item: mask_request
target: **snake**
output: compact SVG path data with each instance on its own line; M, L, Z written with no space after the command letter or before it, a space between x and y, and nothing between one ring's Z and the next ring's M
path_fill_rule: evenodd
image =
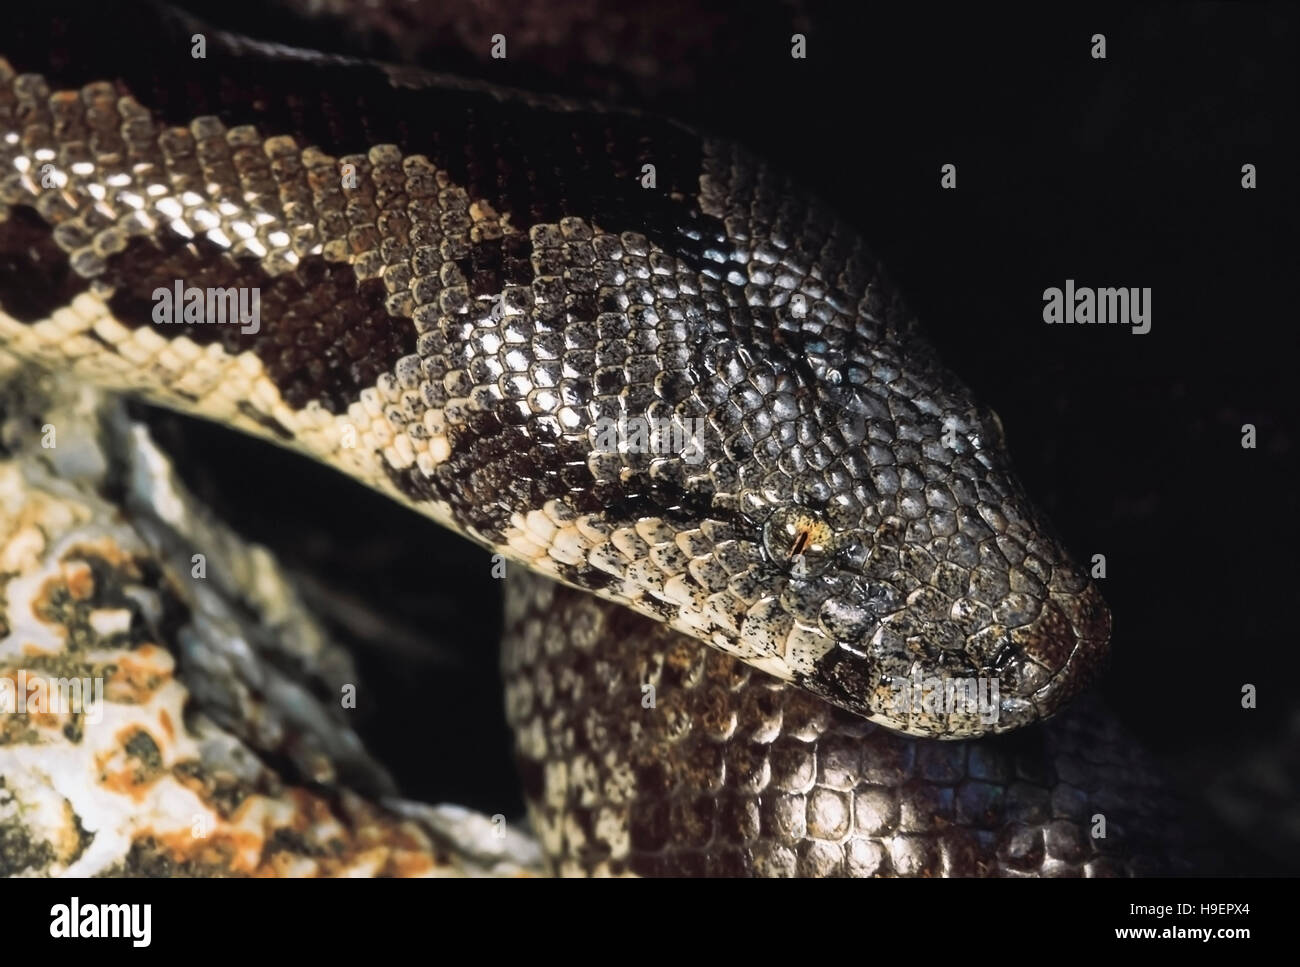
M734 142L646 112L252 39L155 3L28 5L8 23L0 50L0 346L25 364L264 438L342 472L489 550L506 580L503 693L533 833L551 872L567 875L1133 875L1179 868L1181 840L1152 765L1089 690L1105 663L1112 618L1098 590L1016 478L1002 421L945 365L858 231L823 198Z

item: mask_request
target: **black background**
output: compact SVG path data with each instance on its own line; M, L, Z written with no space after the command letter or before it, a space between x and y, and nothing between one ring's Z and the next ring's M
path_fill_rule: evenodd
M1300 38L1295 11L1284 5L1150 4L998 10L907 5L904 11L815 4L736 13L718 54L670 66L690 84L611 84L620 98L736 138L800 175L863 231L952 367L1000 414L1020 474L1079 559L1105 554L1109 573L1100 586L1115 615L1111 668L1102 686L1123 721L1166 763L1174 781L1234 819L1242 872L1300 871L1295 805L1300 765L1300 662L1296 631L1295 342L1297 56ZM354 601L391 621L395 633L376 636L340 630L362 665L362 732L413 798L464 803L491 813L520 813L495 669L500 590L485 554L331 472L213 428L168 417L162 431L186 458L188 479L242 530L310 574L328 611L342 615ZM1043 290L1071 278L1081 285L1151 287L1153 330L1139 337L1124 327L1047 326L1042 320ZM490 61L449 41L424 57L430 66L528 86L590 93L609 76L529 62ZM210 17L254 34L304 42L302 28L259 5L190 3ZM384 45L326 23L307 32L311 44L345 50ZM808 34L807 60L789 57L792 23ZM940 189L940 166L957 165L957 190ZM1241 710L1244 683L1258 687L1259 709ZM1242 424L1257 426L1258 449L1241 448ZM1091 58L1092 34L1106 34L1107 59ZM1258 169L1257 189L1240 187L1245 163Z

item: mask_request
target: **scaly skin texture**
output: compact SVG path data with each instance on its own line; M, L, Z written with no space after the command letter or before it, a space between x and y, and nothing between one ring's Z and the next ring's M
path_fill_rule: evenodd
M1016 484L995 418L938 362L857 236L807 194L739 149L661 121L453 85L420 75L267 50L212 33L203 59L193 58L195 25L162 20L154 37L116 9L107 24L86 16L19 28L4 66L3 233L7 266L4 336L20 355L82 369L100 381L274 437L335 463L532 568L629 606L873 720L912 734L951 737L1012 729L1051 713L1088 681L1110 635L1107 609ZM260 325L158 325L158 292L182 285L259 291ZM995 714L912 700L902 686L955 681L986 692Z
M1016 482L997 419L940 363L857 234L824 204L742 149L668 122L580 103L513 94L412 71L288 51L234 38L143 4L89 5L71 15L24 9L0 50L0 342L17 357L264 436L335 466L540 574L642 613L632 641L608 640L618 682L635 682L650 643L684 633L786 684L752 686L829 715L809 694L847 711L826 735L855 746L868 782L884 736L846 713L919 737L958 738L1015 730L1052 714L1091 680L1110 636L1109 611ZM1093 857L1081 826L1020 835L1015 808L986 819L1008 837L853 847L837 861L809 846L806 870L853 872L1139 870L1140 848L1117 860ZM176 286L259 293L256 325L167 321L159 300ZM539 824L562 822L567 750L555 740L532 745L516 681L511 701L525 756L562 777L542 792ZM630 872L684 870L715 861L653 836ZM727 872L784 869L793 826L779 848L719 852ZM589 840L631 843L646 830L625 813ZM709 779L744 797L744 770L721 770ZM894 804L920 807L928 791L901 786ZM627 742L603 750L625 772L633 750ZM950 702L953 686L984 698L979 706ZM571 870L600 866L581 850ZM1006 766L989 781L1015 787ZM587 601L591 616L622 614Z
M509 584L503 654L507 713L517 737L517 754L535 832L552 868L564 875L857 876L1115 876L1189 872L1186 819L1163 790L1153 765L1095 698L1085 698L1051 721L998 738L948 743L911 739L875 726L655 623L551 582L527 576Z

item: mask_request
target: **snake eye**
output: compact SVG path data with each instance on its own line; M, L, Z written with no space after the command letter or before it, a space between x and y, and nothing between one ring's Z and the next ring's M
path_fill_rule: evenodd
M765 550L774 564L789 567L792 576L802 578L815 576L825 569L832 557L833 530L822 517L805 509L788 507L779 509L770 516L764 527L763 537Z

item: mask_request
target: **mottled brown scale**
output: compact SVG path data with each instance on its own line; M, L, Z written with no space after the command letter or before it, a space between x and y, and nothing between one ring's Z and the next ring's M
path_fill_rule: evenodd
M8 218L0 222L0 308L21 322L31 322L48 316L88 287L88 283L72 272L66 254L55 244L48 224L29 206L16 206Z
M259 290L261 321L258 332L245 332L241 324L169 324L164 331L185 335L200 346L218 342L232 355L250 349L260 358L288 404L298 409L315 400L331 412L340 413L399 359L414 352L415 334L409 321L388 316L384 307L384 286L377 280L357 281L351 267L308 255L292 273L269 277L254 259L230 259L218 246L199 237L190 241L169 231L156 241L132 239L121 254L110 257L100 278L114 289L108 303L116 318L127 326L155 326L156 288L173 291L174 280L181 280L185 287Z
M509 583L503 666L507 684L506 711L516 733L532 821L554 871L566 874L773 876L809 875L1126 876L1185 871L1196 840L1186 833L1185 808L1164 791L1153 765L1095 701L1082 703L1055 720L999 738L942 744L898 736L845 713L649 621L581 593L529 576ZM643 708L644 685L654 686L655 707ZM1107 837L1093 837L1097 815L1106 819ZM595 829L626 831L614 841L602 839ZM545 679L556 685L544 693L527 683Z

